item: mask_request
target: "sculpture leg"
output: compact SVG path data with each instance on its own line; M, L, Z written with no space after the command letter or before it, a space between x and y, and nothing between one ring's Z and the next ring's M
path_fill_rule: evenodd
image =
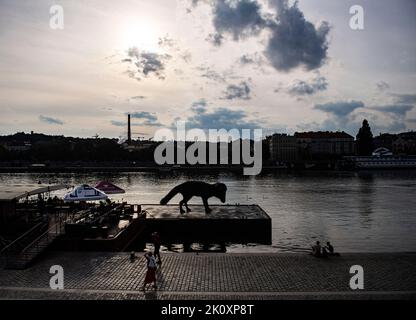
M206 214L207 213L211 213L209 212L213 211L209 208L207 198L202 198L205 209Z
M184 198L184 203L186 210L186 212L191 212L191 208L190 210L187 203L188 203L188 201L193 197L192 196Z
M185 213L185 212L182 206L183 206L184 202L184 200L181 200L179 203L180 212L181 214Z

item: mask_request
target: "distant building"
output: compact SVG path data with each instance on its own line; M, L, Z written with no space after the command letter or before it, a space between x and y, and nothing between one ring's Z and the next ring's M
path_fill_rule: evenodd
M401 154L408 155L416 155L416 132L410 131L411 132L406 132L398 134L383 133L378 136L374 137L374 144L375 148L382 148L380 147L386 148L390 150L397 155Z
M149 150L156 146L157 144L156 142L147 140L133 140L129 143L123 143L123 145L122 145L124 149L130 151L130 152L134 151L138 151Z
M275 161L287 163L292 163L304 160L327 159L339 158L343 156L354 154L354 137L344 132L304 132L300 133L296 132L293 136L285 134L274 134L271 138L269 143L271 159Z
M375 149L380 148L386 148L390 150L393 150L393 142L397 137L397 135L396 134L384 133L373 138L374 147Z
M12 141L14 142L9 142L5 144L4 145L5 149L9 151L15 151L22 152L27 151L31 149L32 145L29 141Z
M273 161L282 162L296 162L298 159L298 149L296 137L285 134L273 134L271 137L269 142L270 156Z
M393 141L392 148L394 154L416 155L416 132L410 131L412 132L407 132L398 134L396 139Z
M327 132L320 131L318 132L304 132L300 133L296 132L294 136L297 140L298 144L301 149L301 154L307 157L314 158L322 156L326 156L335 157L354 154L354 137L350 135L345 132Z

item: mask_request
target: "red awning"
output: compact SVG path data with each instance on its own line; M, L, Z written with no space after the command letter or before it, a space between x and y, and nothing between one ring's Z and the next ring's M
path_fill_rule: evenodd
M125 190L109 182L105 181L101 181L94 187L97 189L106 193L107 194L116 194L125 193Z

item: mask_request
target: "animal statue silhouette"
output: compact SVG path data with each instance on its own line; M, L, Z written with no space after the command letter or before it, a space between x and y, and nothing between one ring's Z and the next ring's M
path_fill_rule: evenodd
M221 200L222 203L225 203L226 199L226 194L227 188L225 184L221 183L210 184L208 183L197 181L189 181L181 184L173 188L165 197L161 199L160 204L165 205L177 194L179 193L184 197L179 203L180 212L181 214L185 213L183 206L185 206L187 212L191 211L187 204L190 199L195 196L201 197L205 208L206 213L212 212L208 205L208 199L212 197L216 197Z

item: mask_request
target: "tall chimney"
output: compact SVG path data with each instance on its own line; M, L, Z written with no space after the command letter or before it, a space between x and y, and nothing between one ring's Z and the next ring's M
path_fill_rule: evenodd
M128 144L131 144L131 117L129 113L128 116Z

